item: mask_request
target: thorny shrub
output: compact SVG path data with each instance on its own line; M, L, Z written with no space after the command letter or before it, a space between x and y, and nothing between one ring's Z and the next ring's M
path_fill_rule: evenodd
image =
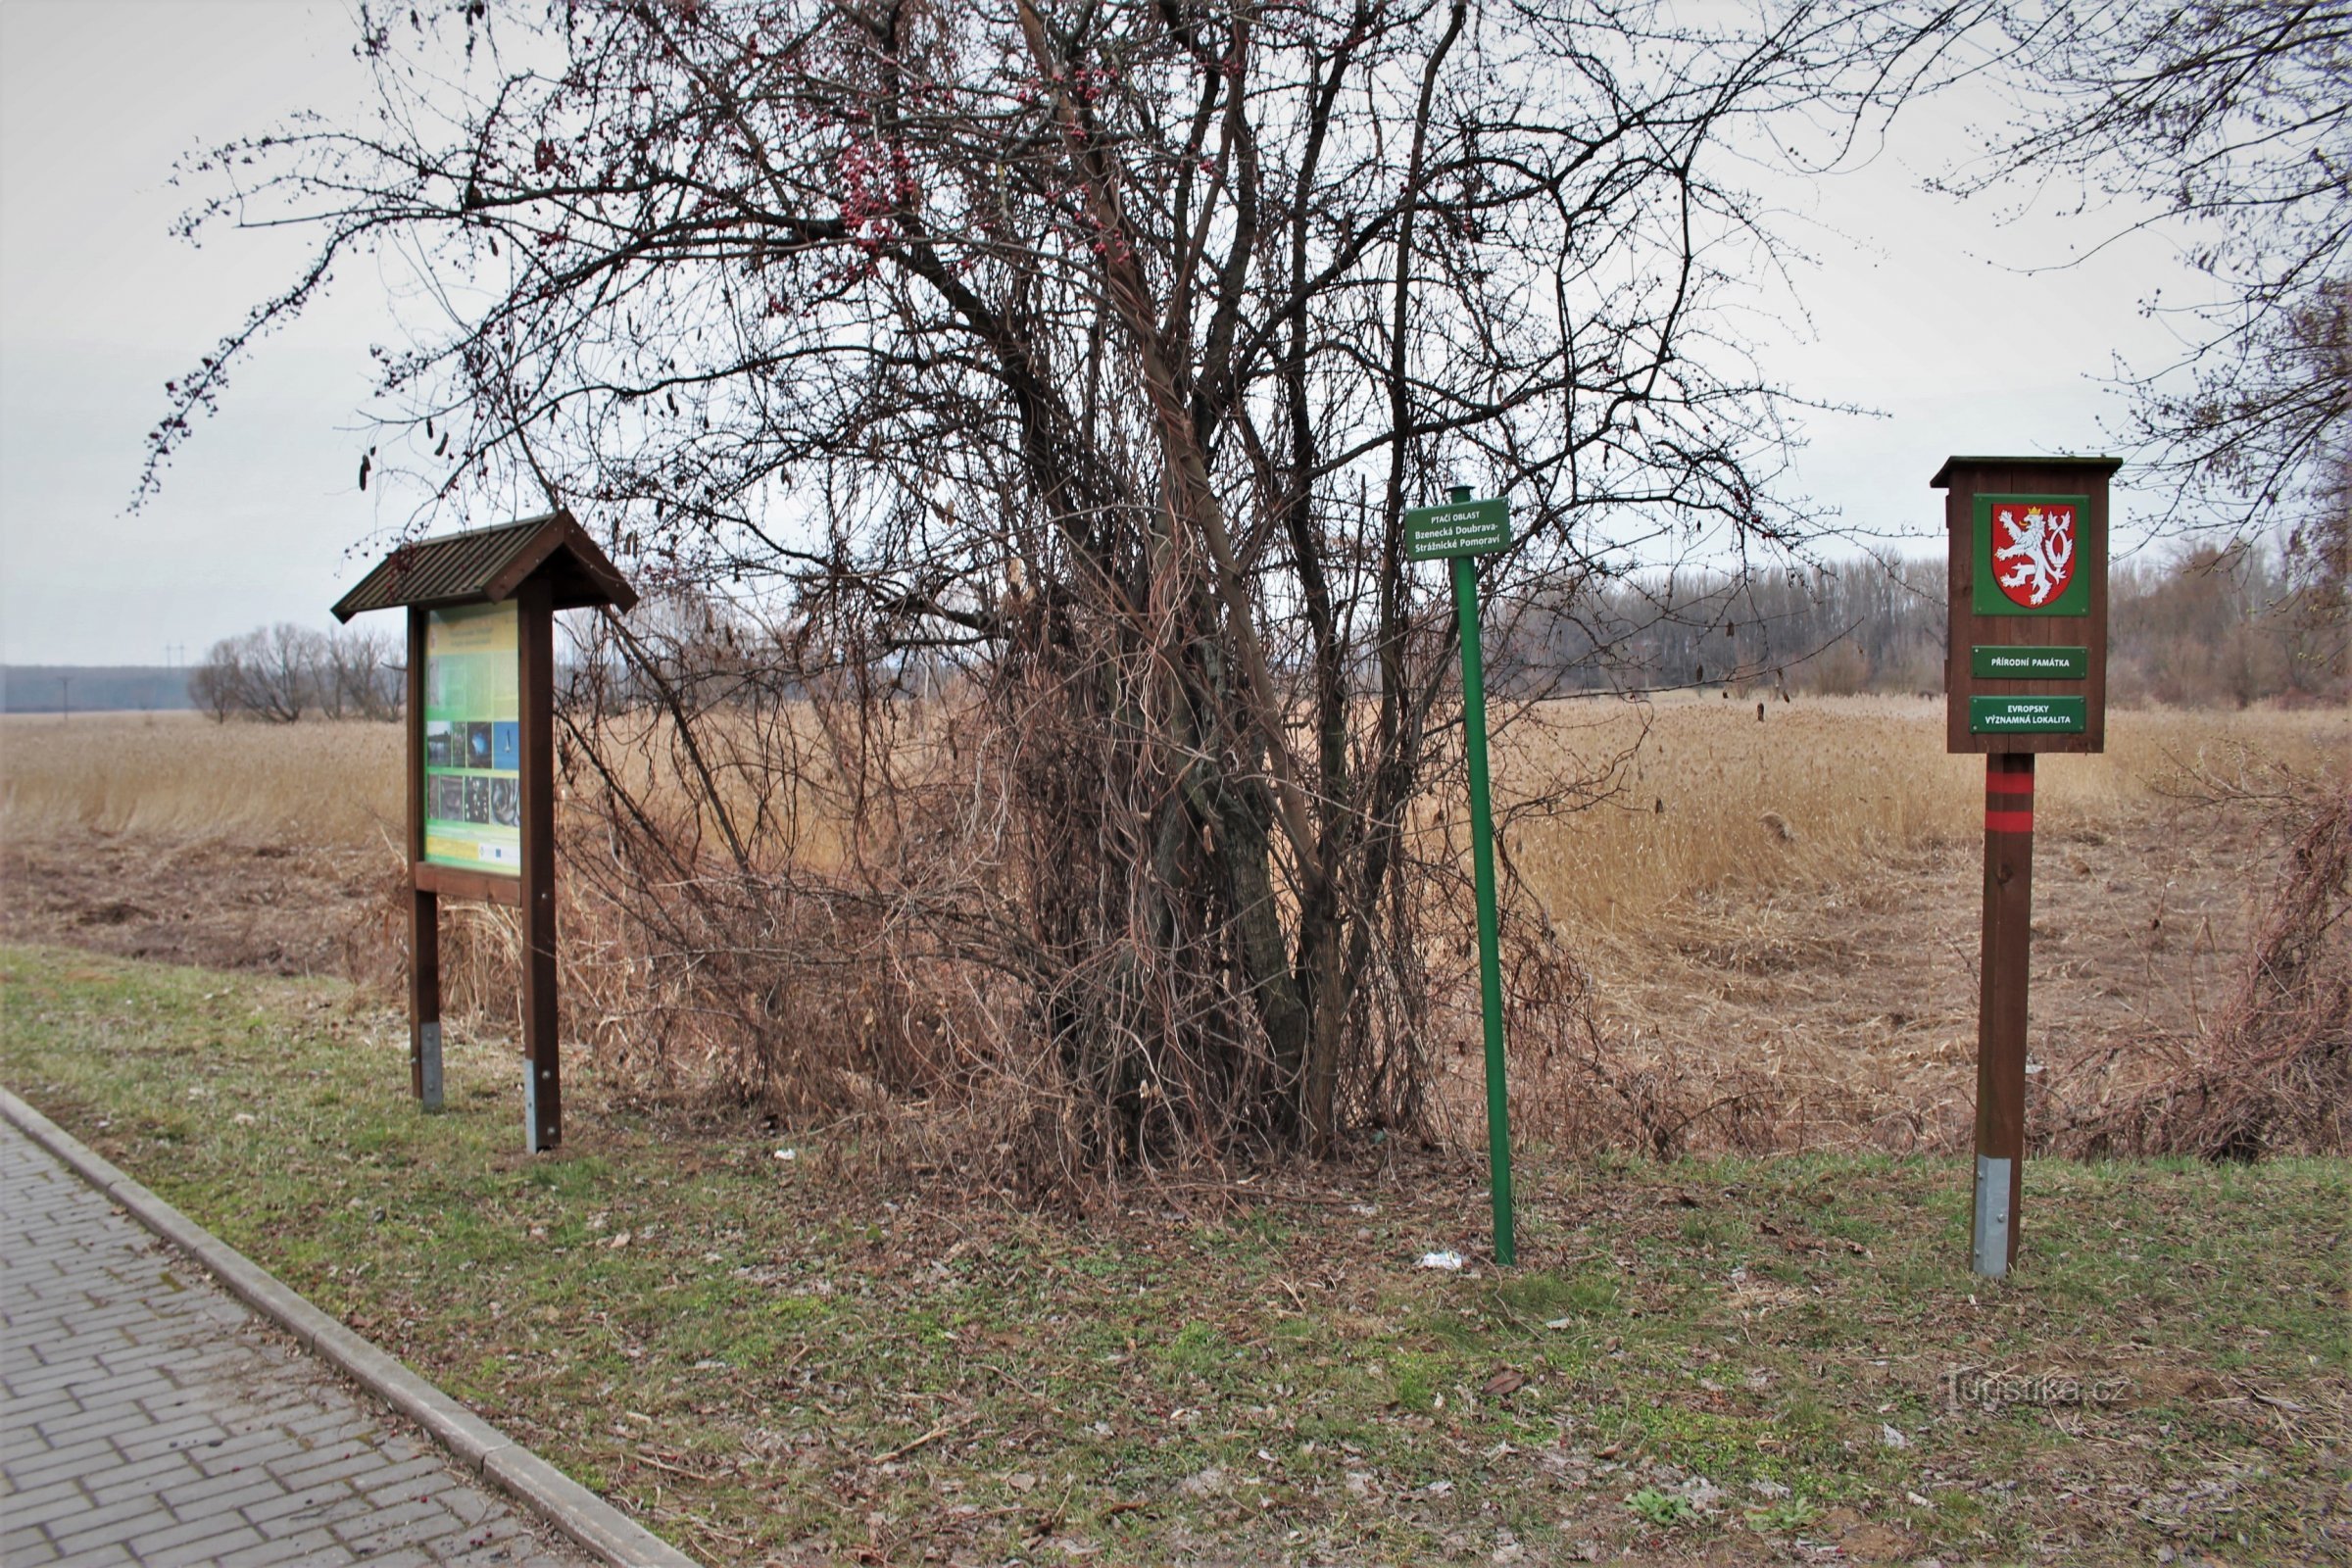
M2337 1153L2352 1146L2352 794L2339 773L2297 774L2274 768L2265 788L2205 773L2196 782L2203 805L2252 808L2262 813L2284 848L2277 880L2229 1000L2201 1031L2185 1039L2112 1042L2076 1068L2046 1110L2049 1146L2093 1158L2114 1154L2189 1154L2212 1160L2252 1160L2271 1153Z

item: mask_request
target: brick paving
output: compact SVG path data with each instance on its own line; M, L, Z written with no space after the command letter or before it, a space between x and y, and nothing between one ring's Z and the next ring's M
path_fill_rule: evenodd
M498 1494L453 1468L439 1449L394 1423L4 1120L0 1122L0 1562L12 1568L45 1565L368 1565L372 1568L586 1568L591 1559L550 1537Z

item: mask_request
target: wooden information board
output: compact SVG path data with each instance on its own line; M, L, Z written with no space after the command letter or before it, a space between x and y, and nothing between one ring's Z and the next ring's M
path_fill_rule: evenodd
M1930 482L1946 490L1950 610L1947 657L1947 751L1954 753L2098 753L2104 746L2109 547L2108 479L2120 465L2108 458L1953 457Z
M2034 787L2037 753L2098 753L2104 747L2109 539L2108 480L2120 464L2108 458L1952 457L1930 482L1945 490L1948 543L1947 752L1985 754L1986 776L1972 1265L1982 1276L2005 1277L2017 1258L2025 1147Z
M437 902L445 896L515 906L521 911L525 1147L534 1153L555 1149L562 1133L555 877L554 729L554 617L556 611L602 606L631 609L637 595L567 512L405 544L385 558L332 611L341 621L368 611L404 608L408 630L406 799L411 890L412 1091L427 1112L443 1104Z

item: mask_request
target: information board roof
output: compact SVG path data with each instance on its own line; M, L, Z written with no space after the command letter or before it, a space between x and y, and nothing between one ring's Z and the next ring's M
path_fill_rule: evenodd
M611 605L625 611L636 604L636 592L567 511L559 512L507 524L410 542L395 549L331 609L340 622L366 612L413 605L433 606L505 601L527 580L543 576L552 580L556 610Z
M2097 471L2103 474L2112 474L2122 466L2122 459L2102 456L2044 455L2009 456L1957 455L1948 457L1929 482L1932 488L1948 488L1954 467L1966 467L2057 468Z

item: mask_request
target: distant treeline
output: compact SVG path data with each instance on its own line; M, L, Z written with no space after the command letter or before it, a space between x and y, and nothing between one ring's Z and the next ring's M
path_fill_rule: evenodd
M1607 582L1560 599L1496 603L1488 629L1490 681L1518 695L1708 686L1815 694L1941 693L1947 610L1945 563L1933 560L1883 564L1867 561L1741 579L1704 570ZM2110 698L2178 706L2235 706L2278 697L2343 701L2347 693L2344 587L2289 582L2266 551L2201 549L2164 561L2130 560L2110 569ZM0 711L205 709L220 718L396 717L401 708L401 649L392 635L353 629L324 634L285 624L218 642L198 667L0 665ZM662 683L724 680L754 655L755 641L729 633L712 606L660 609L640 631L666 672L658 683L624 662L611 676L639 701L656 701Z
M147 665L112 666L27 665L0 665L0 712L59 712L92 710L173 710L192 707L188 691L189 669Z
M1756 685L1808 692L1923 691L1941 689L1945 566L1935 562L1856 564L1738 579L1715 571L1696 570L1598 583L1561 601L1538 601L1505 612L1490 635L1495 678L1527 696L1555 687L1562 692Z
M188 679L189 703L220 720L242 718L291 724L307 717L389 721L401 716L405 693L405 653L402 640L390 631L350 626L325 632L283 622L216 642Z
M1824 694L1942 692L1947 616L1945 563L1934 560L1882 564L1866 561L1744 580L1702 571L1602 583L1566 599L1504 607L1491 635L1494 678L1520 693L1725 686ZM2203 549L2163 561L2130 561L2110 569L2110 699L2185 706L2237 706L2274 697L2340 700L2346 695L2345 617L2341 584L2320 590L2286 581L2265 552Z

